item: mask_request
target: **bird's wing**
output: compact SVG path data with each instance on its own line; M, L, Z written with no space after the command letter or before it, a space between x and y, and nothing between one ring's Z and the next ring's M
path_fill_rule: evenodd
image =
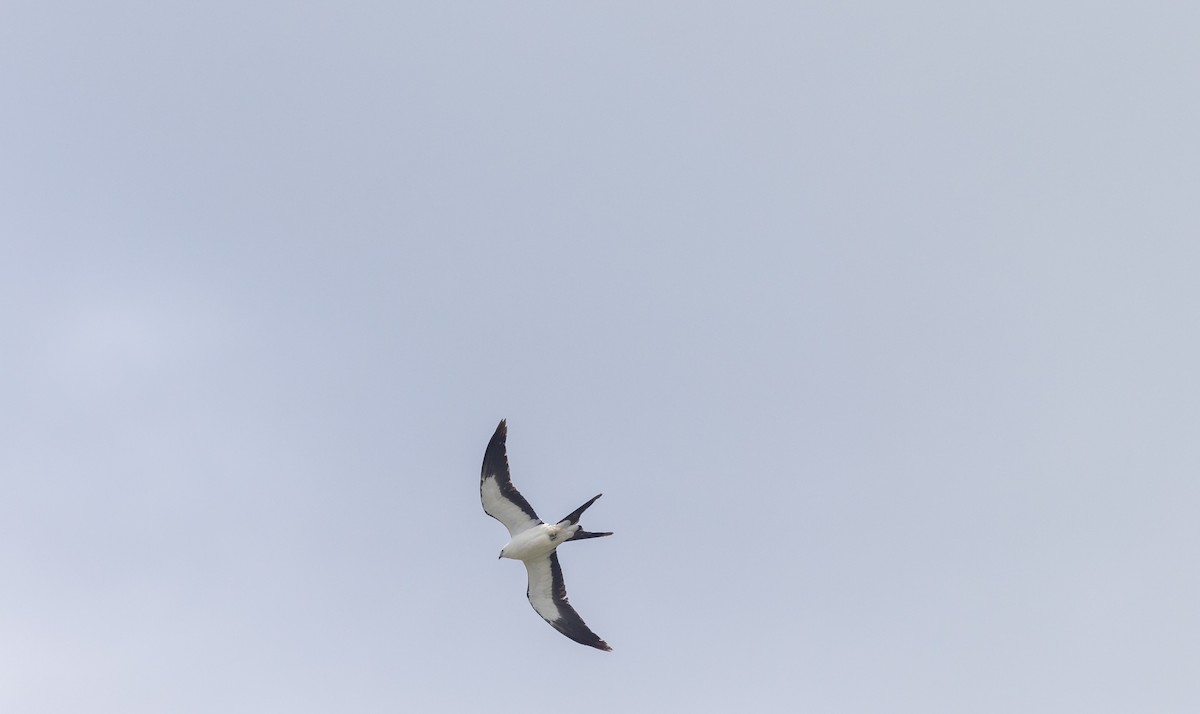
M528 583L527 596L535 611L553 627L561 633L578 643L606 651L611 651L611 647L592 631L588 627L580 616L569 603L562 573L556 552L551 552L548 556L539 559L523 561L528 571Z
M506 420L501 420L486 449L481 472L480 492L484 512L502 522L512 536L542 523L533 508L513 485L510 477L505 445L506 437Z

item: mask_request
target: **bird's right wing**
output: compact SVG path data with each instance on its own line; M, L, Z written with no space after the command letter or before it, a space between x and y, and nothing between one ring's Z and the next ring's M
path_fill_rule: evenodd
M506 454L506 420L501 420L486 449L481 472L480 492L484 512L502 522L512 536L542 523L533 508L512 484Z
M523 561L528 569L528 582L527 597L537 613L559 632L578 643L606 651L611 651L611 647L587 627L580 616L569 603L563 578L556 552L552 552L547 556L540 559Z

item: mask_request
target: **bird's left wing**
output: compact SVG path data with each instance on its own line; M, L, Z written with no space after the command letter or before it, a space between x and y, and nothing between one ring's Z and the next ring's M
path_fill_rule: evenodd
M484 512L502 522L512 536L542 523L528 502L512 484L506 454L506 420L501 420L486 449L481 472L480 492Z
M528 583L527 596L535 611L553 627L561 633L578 643L606 651L611 651L611 647L591 630L569 603L563 578L556 552L552 551L548 556L539 559L523 561L528 569Z

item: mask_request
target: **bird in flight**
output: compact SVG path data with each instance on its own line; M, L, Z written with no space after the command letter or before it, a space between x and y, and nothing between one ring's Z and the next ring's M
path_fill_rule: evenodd
M502 523L509 531L510 541L501 551L499 557L521 560L528 570L527 596L534 610L556 630L578 643L610 652L612 648L592 631L569 603L556 549L564 542L612 535L612 532L586 532L578 523L583 512L603 494L597 495L555 524L544 523L527 501L512 484L506 454L506 420L501 420L486 449L481 470L480 492L484 511Z

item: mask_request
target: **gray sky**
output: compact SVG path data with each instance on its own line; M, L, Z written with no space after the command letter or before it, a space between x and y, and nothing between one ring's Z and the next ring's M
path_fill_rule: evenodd
M1200 378L1200 6L1193 2L518 3L16 2L0 3L0 434L0 709L21 714L516 711L535 705L591 712L1184 712L1200 711ZM507 416L514 481L544 517L557 518L602 491L583 524L617 536L567 546L561 556L573 603L614 653L581 648L544 625L525 601L525 569L495 557L507 534L479 508L478 467L499 418Z

